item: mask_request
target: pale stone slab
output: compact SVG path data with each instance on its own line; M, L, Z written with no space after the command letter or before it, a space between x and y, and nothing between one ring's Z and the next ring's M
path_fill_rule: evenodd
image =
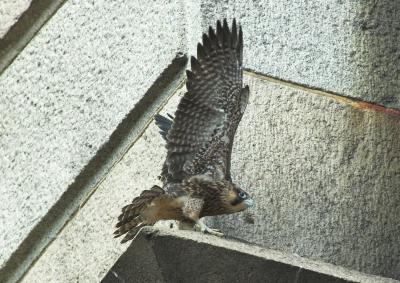
M101 280L121 254L126 250L128 244L120 245L120 239L113 239L113 233L115 224L122 207L127 204L144 189L148 189L154 184L159 184L157 177L160 173L163 160L166 154L163 141L156 126L153 122L120 162L116 164L112 170L96 190L92 196L71 220L24 277L23 282L41 282L46 281L55 282L97 282ZM176 107L179 98L176 94L170 101L164 110L173 113ZM164 223L160 225L169 225Z
M182 5L180 1L149 1L141 5L134 1L67 1L62 7L40 31L0 78L0 109L2 121L0 127L0 235L0 266L2 266L23 240L71 184L103 144L107 142L111 134L120 122L139 101L164 69L169 65L178 52L185 51L186 42L184 33Z
M250 88L250 104L240 124L234 146L232 167L234 180L253 195L256 203L255 207L247 213L217 218L214 224L230 236L236 237L274 249L295 253L305 257L317 259L369 273L387 277L400 278L400 245L400 205L400 196L398 192L400 181L400 113L390 115L368 109L358 109L345 103L338 103L335 99L274 83L252 76L246 78Z

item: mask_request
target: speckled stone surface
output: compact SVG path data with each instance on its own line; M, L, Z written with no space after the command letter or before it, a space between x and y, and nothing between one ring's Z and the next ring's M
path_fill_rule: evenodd
M400 181L400 116L392 116L374 111L357 109L329 98L273 83L253 77L247 77L251 92L250 103L240 124L234 146L232 170L234 180L253 195L256 203L255 207L246 213L216 218L215 225L231 236L236 237L274 249L295 253L305 257L317 259L369 273L400 279L400 245L400 196L398 192Z
M144 6L132 1L97 1L93 2L67 1L57 13L40 31L0 78L0 111L2 115L0 127L0 226L0 267L35 225L73 181L87 163L107 140L116 127L139 100L179 51L185 51L185 43L182 7L180 1L150 1ZM155 17L163 21L154 21Z
M199 6L203 31L210 25L214 26L216 20L225 17L229 19L235 17L242 23L244 32L244 66L264 74L353 97L400 109L400 2L390 0L376 1L372 0L360 1L341 0L315 1L296 0L292 1L277 1L273 0L259 1L223 1L203 0Z
M312 1L186 1L147 1L144 5L134 1L83 1L68 0L45 25L0 77L0 259L0 267L4 263L106 142L119 123L137 103L179 51L193 53L202 31L223 17L236 18L242 23L245 37L244 67L273 77L400 109L400 16L400 2L391 0L358 2L346 0ZM355 109L332 98L319 96L314 91L298 89L247 76L252 92L251 103L242 122L236 139L233 168L235 179L256 198L254 210L239 215L217 218L214 223L230 235L267 247L322 260L375 274L400 278L399 245L400 218L398 189L400 182L399 118L375 111ZM66 282L99 280L124 250L110 237L112 226L121 206L153 183L158 174L164 152L160 147L162 143L153 124L126 156L44 253L25 278L25 282L42 282L67 273ZM30 1L2 1L0 5L0 34L27 6ZM167 108L174 109L175 98Z
M246 82L250 85L251 93L250 103L238 130L233 156L233 176L235 181L254 196L256 205L246 212L234 215L209 219L211 225L222 229L227 236L237 238L266 247L336 264L368 273L399 278L398 243L400 239L398 196L400 148L396 138L399 134L399 118L372 111L356 109L333 99L306 92L251 76L246 76ZM114 168L97 190L49 247L25 277L24 282L39 282L61 274L60 281L70 282L78 279L91 282L101 279L127 247L112 238L113 226L122 206L127 203L142 190L147 189L156 182L165 153L162 140L155 125L151 124L122 160ZM175 95L162 112L173 113L179 97Z
M166 152L163 141L156 126L153 122L124 157L112 170L90 198L67 225L25 276L22 282L41 282L54 280L58 282L99 282L118 258L127 248L128 244L120 245L120 239L113 239L113 233L115 224L122 207L127 204L143 190L148 189L154 184L159 184L158 177ZM179 98L176 94L170 101L164 110L173 113L176 107ZM166 223L160 223L161 226L170 226Z
M0 1L0 39L4 36L13 24L17 22L22 13L27 9L32 1L32 0L4 0Z

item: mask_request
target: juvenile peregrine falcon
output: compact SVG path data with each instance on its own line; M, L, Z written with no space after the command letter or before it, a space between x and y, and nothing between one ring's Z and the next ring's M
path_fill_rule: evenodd
M232 146L236 130L247 105L249 96L249 86L242 87L243 36L241 28L234 19L230 30L225 19L222 24L218 20L216 32L210 26L208 34L203 34L201 43L197 45L197 59L191 56L191 71L187 70L187 91L180 101L174 118L156 115L155 120L160 129L160 133L166 141L167 155L160 177L164 187L154 186L149 190L145 190L128 205L123 207L116 226L115 238L125 234L122 243L134 238L142 227L155 224L159 220L175 220L198 225L202 232L218 235L223 235L216 230L208 228L200 219L205 216L209 216L234 213L241 211L252 205L253 201L248 194L231 180L230 167Z

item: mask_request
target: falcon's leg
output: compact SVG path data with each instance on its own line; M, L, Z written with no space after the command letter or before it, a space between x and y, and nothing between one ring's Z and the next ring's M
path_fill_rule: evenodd
M207 226L203 223L204 222L198 218L200 214L204 204L204 200L199 198L189 197L185 202L185 203L182 210L183 210L183 214L189 219L196 223L202 233L207 233L218 236L222 236L223 234L217 230L216 229L212 229Z
M220 230L216 229L209 228L203 221L204 220L200 219L196 221L196 225L199 227L201 232L210 234L221 237L224 235Z

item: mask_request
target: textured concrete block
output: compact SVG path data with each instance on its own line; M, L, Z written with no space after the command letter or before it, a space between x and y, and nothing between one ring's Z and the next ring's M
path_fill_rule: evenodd
M140 139L134 144L123 158L117 163L88 200L54 240L25 276L22 282L41 282L54 280L58 282L97 282L102 279L118 258L126 249L128 245L120 245L120 239L113 239L113 233L115 224L122 207L128 203L143 190L159 182L157 178L160 172L163 160L166 154L163 141L155 124L151 123L147 130L142 134ZM163 110L173 113L180 97L175 94ZM165 222L158 225L169 227L169 223ZM151 259L143 259L147 262Z
M33 0L17 0L19 1L11 0L2 0L0 3L0 39L4 36L11 27L12 25L16 23L19 18L23 13L29 6L32 1Z
M244 32L244 67L275 77L338 93L346 96L358 98L391 107L400 108L400 2L391 0L377 1L370 0L366 1L332 0L322 2L298 0L292 1L248 1L244 0L226 1L203 0L200 5L203 30L214 24L217 19L237 17L242 24ZM197 44L194 40L191 45Z
M235 237L270 248L281 250L371 273L398 278L399 231L398 220L400 216L396 191L399 183L399 146L397 142L399 121L397 117L355 108L333 99L247 75L246 80L251 89L251 100L237 134L233 157L233 172L234 180L253 195L256 202L255 208L244 213L209 219L212 225L222 229L228 237ZM103 277L127 247L112 238L113 226L122 206L143 190L155 183L166 153L156 127L153 122L142 136L106 177L90 198L47 249L24 278L24 282L39 282L56 278L61 282L69 282L78 280L94 282ZM162 112L173 113L183 89L172 98Z
M234 241L230 241L198 233L183 231L174 232L169 230L144 229L141 233L132 243L128 249L118 260L102 281L102 283L121 282L230 282L274 283L281 282L323 283L368 282L372 283L399 282L394 280L366 275L328 264L310 261L294 255L289 255Z
M240 18L245 34L245 66L268 75L394 107L400 107L399 66L399 5L397 1L328 1L323 5L314 1L270 1L258 2L236 1L228 5L211 1L165 1L154 3L104 1L89 3L70 0L45 26L0 78L0 111L2 115L0 143L0 261L1 266L92 158L126 114L132 109L178 51L186 51L186 40L190 41L190 51L200 38L199 31L224 16ZM254 195L258 202L254 210L240 215L218 218L215 223L231 235L256 243L376 274L400 278L399 247L399 195L395 193L400 181L399 120L397 116L357 109L326 97L322 97L286 86L251 78L252 101L236 140L233 171L239 183ZM81 280L91 281L100 279L124 249L108 238L112 231L112 224L122 205L133 197L132 191L123 192L123 186L131 183L137 193L152 184L159 171L162 158L161 141L152 125L125 159L127 166L115 169L46 251L25 278L26 282L41 282L67 273L61 281ZM0 4L3 12L11 2ZM138 166L138 160L149 165Z
M216 218L214 225L229 235L270 248L294 253L310 258L318 259L365 272L400 279L400 222L400 196L398 192L400 181L400 114L390 115L366 109L357 109L345 103L338 103L335 99L250 76L246 79L250 87L250 104L240 124L234 144L232 169L233 179L254 196L256 203L255 208L246 213Z
M2 115L0 145L0 248L0 267L4 264L11 254L80 173L83 168L107 140L118 124L136 104L164 69L179 51L185 51L185 41L181 1L164 1L141 3L134 1L97 1L93 2L67 1L54 17L46 24L0 78L0 111Z

